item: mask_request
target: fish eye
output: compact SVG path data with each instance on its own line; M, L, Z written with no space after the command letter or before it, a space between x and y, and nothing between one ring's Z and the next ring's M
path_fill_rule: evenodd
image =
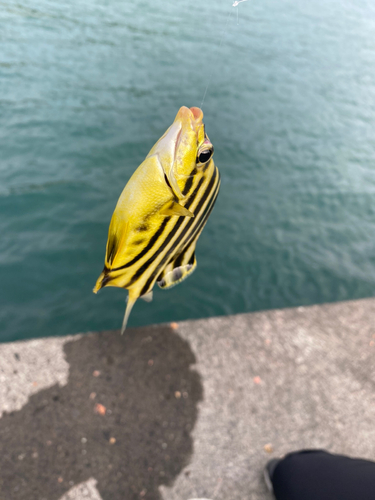
M210 149L206 149L202 151L201 151L198 156L198 162L204 164L202 163L206 163L211 157L213 153L213 149L209 150Z

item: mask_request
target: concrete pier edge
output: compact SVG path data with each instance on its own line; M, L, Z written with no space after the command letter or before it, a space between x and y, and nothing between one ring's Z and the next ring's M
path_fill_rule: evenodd
M129 329L122 338L117 331L82 334L60 338L46 338L0 345L0 500L81 500L133 499L170 500L208 499L213 500L272 500L261 477L266 460L300 448L324 448L331 451L375 460L375 298L354 301L236 315Z

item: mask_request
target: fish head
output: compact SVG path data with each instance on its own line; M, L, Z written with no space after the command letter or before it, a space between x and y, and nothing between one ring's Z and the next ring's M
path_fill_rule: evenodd
M188 108L183 105L178 112L173 123L150 151L148 157L157 155L164 172L166 179L174 194L179 200L184 198L180 188L186 182L186 178L194 175L196 171L209 161L213 153L213 147L205 132L205 127L203 123L203 113L201 109L196 107Z

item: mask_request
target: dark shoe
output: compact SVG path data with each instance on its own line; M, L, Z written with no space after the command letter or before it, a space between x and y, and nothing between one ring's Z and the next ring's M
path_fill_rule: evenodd
M265 482L269 491L273 493L273 486L272 482L273 476L275 469L282 459L271 459L266 465L264 469L264 476Z

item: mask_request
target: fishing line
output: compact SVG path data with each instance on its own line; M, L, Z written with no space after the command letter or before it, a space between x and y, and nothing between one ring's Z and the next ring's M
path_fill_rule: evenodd
M235 0L232 6L235 7L237 7L237 25L239 25L239 10L238 5L243 2L248 1L246 0Z
M226 35L229 22L231 15L233 11L231 10L228 14L224 28L220 41L218 49L218 53L220 53L220 49L223 43L225 35ZM200 107L202 110L206 95L209 87L211 83L214 71L214 69L212 69L209 77L207 85L204 92ZM232 7L237 7L237 25L238 23L238 5L243 2L248 1L246 0L235 0L232 5Z

